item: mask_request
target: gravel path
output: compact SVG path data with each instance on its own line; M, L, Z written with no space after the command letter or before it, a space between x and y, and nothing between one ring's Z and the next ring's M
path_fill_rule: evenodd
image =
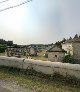
M18 85L17 84L17 83L13 81L13 82L6 81L2 80L0 80L0 92L34 92L29 89L24 88Z

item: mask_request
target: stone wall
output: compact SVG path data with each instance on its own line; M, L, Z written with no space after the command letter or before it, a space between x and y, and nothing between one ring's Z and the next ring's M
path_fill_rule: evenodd
M65 57L65 53L61 52L51 52L49 53L48 54L48 60L54 62L62 62L64 57Z
M68 76L75 76L75 77L80 79L80 65L78 64L72 64L66 63L56 62L46 61L38 60L26 59L22 58L10 57L0 56L0 65L3 66L16 67L22 69L32 69L36 71L36 72L40 72L44 74L53 75L55 73L59 73L61 75L66 76L70 75Z
M73 43L73 58L75 59L79 59L80 57L80 43Z

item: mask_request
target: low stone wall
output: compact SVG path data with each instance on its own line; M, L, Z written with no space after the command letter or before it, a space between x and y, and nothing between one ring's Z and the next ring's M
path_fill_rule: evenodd
M1 56L0 59L0 65L3 66L16 67L22 69L32 69L36 71L36 72L40 72L44 74L55 75L53 74L57 73L66 77L67 76L73 76L80 79L80 65L78 64L72 64L66 63L56 62L46 61L38 60L26 59L22 58L10 57Z

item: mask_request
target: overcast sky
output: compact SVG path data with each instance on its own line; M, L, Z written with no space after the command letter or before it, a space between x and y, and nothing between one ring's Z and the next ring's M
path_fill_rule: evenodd
M76 33L80 35L80 0L34 0L26 4L16 8L7 10L2 12L0 12L0 38L2 38L6 40L13 40L14 43L19 44L33 44L42 43L40 44L54 43L59 40L62 40L64 37L67 38L71 36L73 37ZM2 3L0 3L0 10L10 6L16 5L25 1L27 0L9 0L9 1ZM0 1L4 1L5 0L0 0Z

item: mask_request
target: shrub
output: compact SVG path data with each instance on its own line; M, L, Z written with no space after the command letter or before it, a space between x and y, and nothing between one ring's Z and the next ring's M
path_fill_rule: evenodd
M73 57L69 54L70 55L66 55L63 61L65 63L73 63Z
M0 53L1 53L5 52L5 48L0 48Z

